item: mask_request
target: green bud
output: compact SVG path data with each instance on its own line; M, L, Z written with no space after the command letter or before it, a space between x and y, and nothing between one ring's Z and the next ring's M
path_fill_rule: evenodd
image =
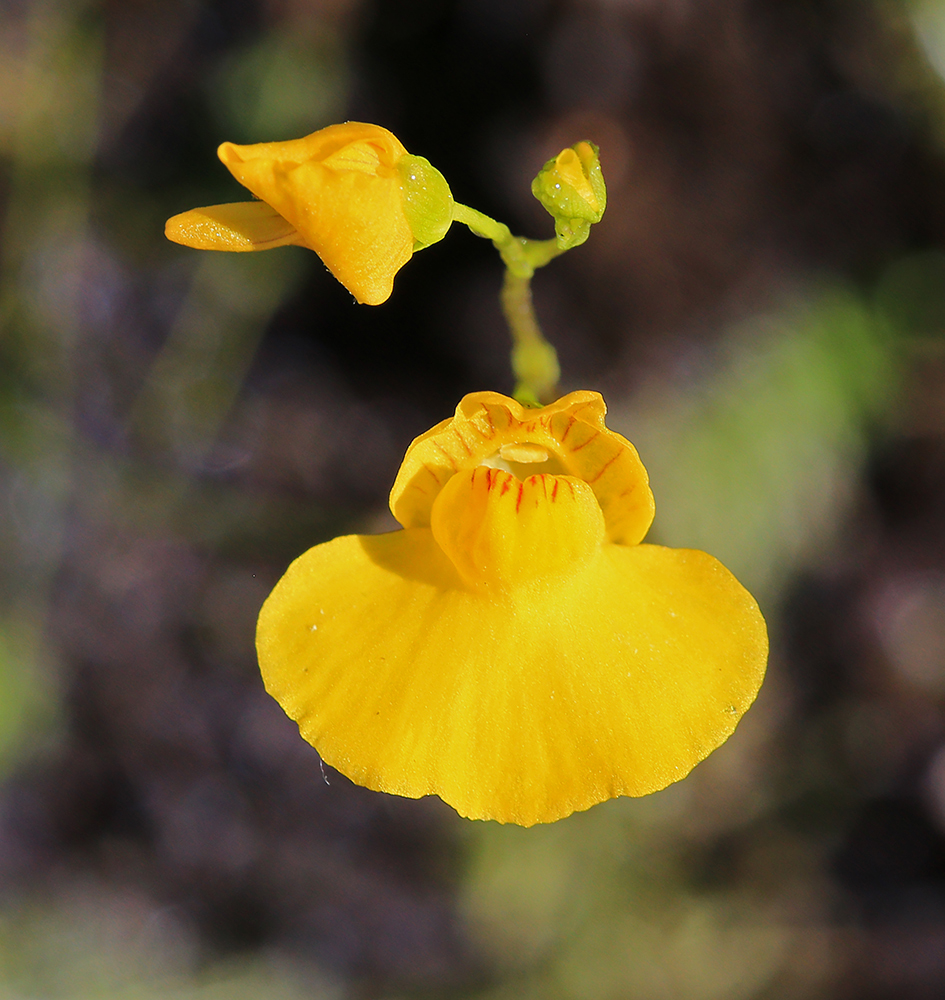
M452 194L444 176L423 157L405 154L397 162L397 169L400 174L404 213L415 240L414 251L422 249L442 239L450 227L452 221L453 203Z
M569 249L587 240L590 225L601 220L606 206L606 188L600 165L598 146L588 141L582 141L571 147L567 148L545 164L532 183L532 192L555 220L556 237L559 249Z

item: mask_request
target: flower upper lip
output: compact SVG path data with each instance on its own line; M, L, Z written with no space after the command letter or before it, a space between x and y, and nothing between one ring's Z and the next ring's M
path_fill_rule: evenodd
M469 393L457 406L455 415L412 442L391 492L391 511L404 527L429 525L432 507L438 493L456 472L485 464L497 465L493 456L501 456L502 449L522 447L545 450L561 467L560 472L581 479L591 487L604 514L608 540L631 545L643 539L652 521L655 509L646 471L633 445L605 426L606 405L598 392L576 391L543 408L528 408L496 392ZM539 471L560 471L556 469L530 469L526 475Z

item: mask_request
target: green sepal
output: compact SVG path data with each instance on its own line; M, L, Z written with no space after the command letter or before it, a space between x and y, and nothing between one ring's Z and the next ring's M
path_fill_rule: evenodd
M400 175L404 212L415 241L414 250L422 249L442 239L450 228L453 210L453 198L445 177L423 157L405 153L397 162L397 169Z

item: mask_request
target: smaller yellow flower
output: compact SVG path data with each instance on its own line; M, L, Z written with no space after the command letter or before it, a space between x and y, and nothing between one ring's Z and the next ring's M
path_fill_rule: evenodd
M412 442L391 491L391 509L405 530L374 536L346 536L314 547L294 562L266 602L258 619L257 646L265 685L325 760L360 785L410 797L436 793L464 816L525 825L553 821L616 795L646 795L682 778L730 735L762 684L767 654L766 626L755 601L722 565L705 553L642 544L655 510L644 467L631 443L604 426L605 404L596 392L575 392L544 408L529 409L495 392L466 395L454 415Z
M422 158L409 154L394 134L377 125L353 122L328 127L302 139L245 146L223 143L217 153L230 172L260 200L191 210L169 219L165 231L169 240L200 249L251 251L292 244L305 246L315 251L338 280L362 303L381 304L391 295L394 276L414 252L443 238L452 220L452 196L443 175Z

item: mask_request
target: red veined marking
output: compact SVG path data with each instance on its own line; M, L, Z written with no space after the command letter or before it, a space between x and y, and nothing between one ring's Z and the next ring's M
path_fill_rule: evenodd
M576 418L572 415L569 416L569 421L563 433L559 439L559 443L563 444L569 433L571 429L576 422Z
M568 486L571 491L572 497L575 495L575 488L573 482L567 479L563 480Z
M493 405L484 404L487 412L490 424L495 432L499 433L508 426L511 416L504 408L497 407Z
M428 492L415 481L414 481L409 484L409 487L418 491L425 495Z
M621 493L619 494L618 499L622 499L623 497L627 496L635 491L636 487L635 484L630 486Z
M504 480L500 493L500 496L502 496L510 489L512 481L512 477L510 476Z
M547 500L547 487L546 478L543 473L540 477L543 488L543 494L545 499Z
M619 458L622 453L622 450L616 452L605 464L600 470L592 479L586 480L588 484L592 484L602 477L602 476L611 465Z
M468 455L472 455L472 451L469 445L462 436L456 428L453 428L453 432L460 442Z
M557 495L560 481L558 477L555 477L551 498L551 502L555 502Z
M440 480L434 471L432 467L425 463L424 463L423 467L431 476L437 484L440 484Z
M455 471L458 471L458 466L455 459L439 442L434 439L432 443L449 461Z
M488 441L493 439L495 436L494 428L489 428L493 433L488 433L484 430L476 423L471 420L467 421L466 425L472 428L479 436Z
M516 503L516 513L520 512L519 511L523 496L524 488L524 483L519 483L518 495Z
M594 403L590 401L578 404L576 408L572 411L575 415L580 414L584 410L593 407Z
M582 449L594 440L600 435L600 431L596 431L586 439L580 444L572 448L572 452L578 451Z

